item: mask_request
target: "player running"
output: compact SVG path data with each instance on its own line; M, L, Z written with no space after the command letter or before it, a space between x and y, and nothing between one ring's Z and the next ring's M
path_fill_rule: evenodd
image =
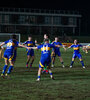
M31 57L32 59L30 65L31 68L34 61L34 50L33 49L27 50L29 49L26 49L27 53L27 57L26 68L28 68L28 64L29 64ZM32 37L30 36L29 36L27 41L26 42L25 41L23 45L27 44L27 47L31 47L35 46L35 42L32 41Z
M80 47L84 47L82 45L78 44L78 42L75 38L74 43L74 44L67 48L73 48L74 50L74 51L71 64L70 67L71 68L72 68L75 58L78 57L81 63L83 68L85 68L84 63L82 59L82 57L80 53Z
M4 53L5 65L3 68L2 74L1 75L2 77L7 76L8 76L9 73L10 75L12 68L13 70L14 62L13 64L14 51L16 46L24 47L28 49L30 48L27 47L22 45L18 42L16 40L16 35L12 35L12 39L6 41L0 44L0 47L6 44L7 45L6 49ZM8 66L8 63L10 63L10 66L6 74L5 73Z
M59 49L61 48L57 47L53 49L52 52L52 67L54 67L54 66L56 55L58 56L63 68L65 67L64 64L63 60L61 56L61 53ZM55 37L55 41L51 43L56 46L57 45L59 45L64 48L65 51L66 49L64 45L63 45L59 42L57 41L59 40L58 37Z
M49 39L49 43L51 44L51 40L50 40L48 35L46 34L44 34L44 40L46 39ZM47 70L46 64L42 72L42 73L46 72L44 73L48 73L48 68ZM42 44L44 44L44 41L43 42Z
M52 44L49 44L49 39L45 39L44 41L45 43L39 46L35 47L31 47L31 48L36 49L41 49L41 58L39 64L38 76L37 81L40 81L41 72L42 68L46 67L44 66L46 65L48 69L51 79L55 79L54 78L52 74L52 72L50 68L51 62L51 51L50 53L51 48L55 48L56 47ZM59 46L57 45L57 47L61 47Z

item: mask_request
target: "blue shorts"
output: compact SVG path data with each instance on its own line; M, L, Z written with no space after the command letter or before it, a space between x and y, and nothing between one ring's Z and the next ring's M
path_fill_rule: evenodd
M4 55L4 59L12 61L14 56L13 53L6 53L5 51Z
M44 68L46 64L47 68L51 62L51 57L47 58L43 57L41 57L39 64L39 68Z
M57 54L60 58L61 54L60 51L56 52L55 50L55 58Z
M80 53L76 54L74 53L72 58L74 58L79 57L77 58L82 59L82 57Z
M27 50L27 56L34 56L34 50Z

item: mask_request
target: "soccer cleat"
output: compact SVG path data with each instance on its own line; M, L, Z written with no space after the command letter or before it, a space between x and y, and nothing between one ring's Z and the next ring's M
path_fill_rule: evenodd
M72 68L72 66L69 67Z
M66 66L62 65L63 68Z
M4 77L4 74L2 72L1 77Z
M85 69L85 66L82 67Z
M38 77L36 81L40 81L40 77L39 79Z
M55 77L51 76L51 79L54 80L54 78Z
M53 69L54 65L53 63L51 67L52 67Z

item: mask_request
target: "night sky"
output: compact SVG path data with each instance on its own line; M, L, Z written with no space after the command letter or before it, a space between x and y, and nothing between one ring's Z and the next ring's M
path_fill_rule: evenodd
M80 11L80 12L82 15L83 16L82 19L83 24L82 28L83 30L83 28L86 27L85 32L86 32L90 33L90 29L89 31L90 27L90 5L89 0L88 1L86 0L3 0L1 1L0 2L0 7L9 7L24 8L32 8L47 9L54 9L63 10ZM84 23L86 25L84 26Z

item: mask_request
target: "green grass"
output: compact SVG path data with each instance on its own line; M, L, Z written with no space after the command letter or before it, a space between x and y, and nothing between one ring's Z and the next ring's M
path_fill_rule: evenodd
M20 49L19 47L18 52L17 61L16 61L14 69L10 76L10 78L5 78L4 80L1 76L0 79L0 100L90 100L90 52L87 54L81 52L86 66L86 69L82 69L81 65L78 59L77 58L72 69L69 68L70 62L71 62L72 54L73 51L71 50L66 51L66 52L61 49L62 56L64 60L66 68L62 68L61 65L61 64L58 59L58 57L56 58L55 67L56 68L52 69L55 80L51 80L48 74L42 74L40 82L36 82L38 68L40 57L40 51L35 51L35 61L33 65L33 68L29 69L25 68L26 58L26 53L25 49ZM4 65L4 61L2 59L0 62L0 73Z

